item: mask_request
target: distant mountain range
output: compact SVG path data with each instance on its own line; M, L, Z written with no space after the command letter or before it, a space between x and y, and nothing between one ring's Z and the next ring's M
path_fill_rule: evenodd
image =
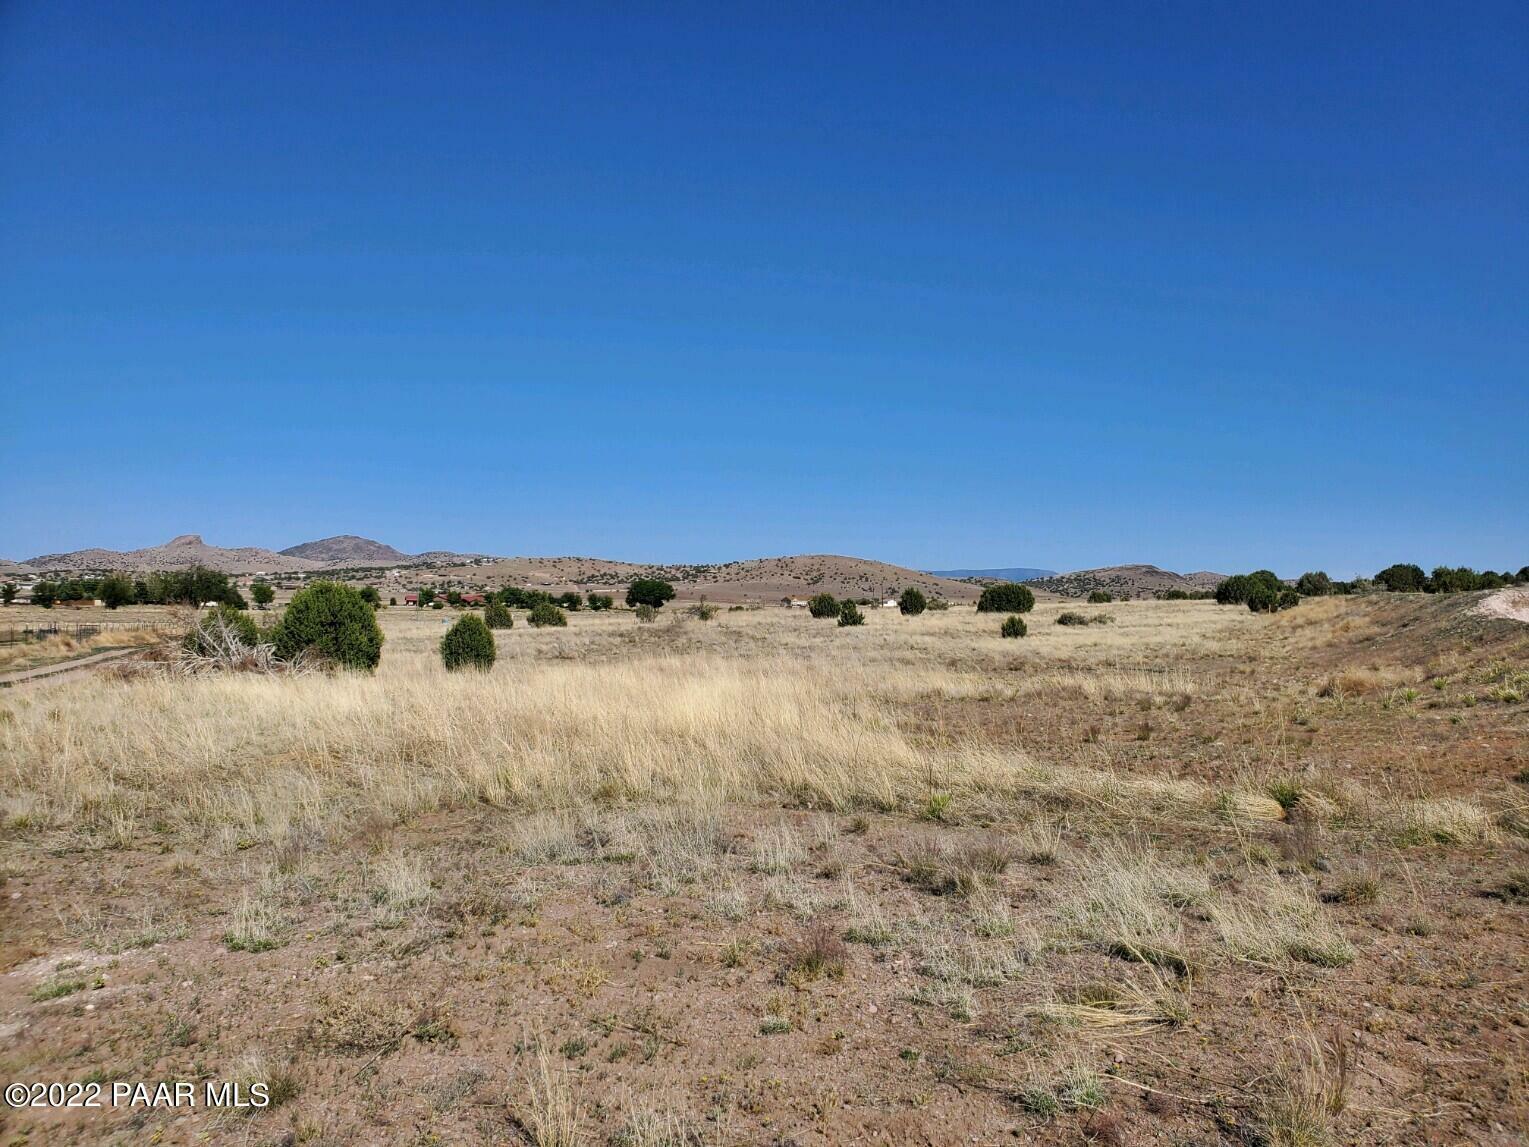
M1047 569L1023 567L1009 567L1005 568L938 570L926 571L935 576L956 579L964 579L969 578L1019 582L1054 575L1057 571Z
M259 547L226 548L207 544L199 534L185 534L161 545L126 551L97 548L35 556L20 564L0 561L0 570L9 572L164 571L200 566L233 574L303 572L373 566L458 564L482 559L486 555L436 551L411 556L383 543L349 534L298 544L279 552Z
M598 558L560 557L501 557L436 550L411 555L382 542L355 535L342 535L300 543L278 551L260 547L220 547L206 543L200 535L186 533L161 545L126 551L97 548L36 556L20 565L0 560L0 574L166 571L200 566L236 575L298 573L415 566L426 582L443 578L483 585L525 585L584 590L621 586L636 577L660 577L672 582L683 596L711 596L714 600L776 603L783 597L803 597L819 592L883 600L911 585L954 602L975 600L982 581L1023 581L1040 591L1071 598L1102 589L1120 596L1144 597L1171 589L1212 590L1225 576L1205 571L1182 575L1150 565L1127 565L1062 573L1030 567L917 571L869 559L836 555L797 555L710 564L641 564Z

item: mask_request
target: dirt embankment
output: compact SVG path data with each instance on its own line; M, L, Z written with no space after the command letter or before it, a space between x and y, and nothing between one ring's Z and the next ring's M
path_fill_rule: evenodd
M1484 599L1478 607L1480 612L1488 616L1497 617L1529 624L1529 587L1514 587L1501 590Z

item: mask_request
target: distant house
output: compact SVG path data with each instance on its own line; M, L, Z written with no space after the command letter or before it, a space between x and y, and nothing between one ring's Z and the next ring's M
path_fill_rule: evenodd
M405 605L417 606L419 602L419 593L407 593L404 598Z
M465 593L461 595L461 600L464 605L480 605L485 604L486 598L484 594L476 593Z
M797 609L804 609L808 607L808 603L805 599L791 598L788 599L790 608Z
M894 608L898 607L898 600L895 598L888 598L882 602L882 608Z

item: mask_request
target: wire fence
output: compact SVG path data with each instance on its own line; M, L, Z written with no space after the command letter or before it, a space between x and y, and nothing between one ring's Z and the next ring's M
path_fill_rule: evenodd
M162 634L175 631L175 627L153 622L112 621L70 623L56 622L23 626L0 627L0 645L24 643L59 637L68 637L74 640L85 640L116 631L149 631Z

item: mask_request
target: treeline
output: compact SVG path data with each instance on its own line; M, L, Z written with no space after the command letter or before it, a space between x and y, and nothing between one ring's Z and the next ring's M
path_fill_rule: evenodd
M1228 577L1214 591L1214 599L1220 604L1245 604L1256 612L1274 612L1297 604L1300 598L1378 592L1448 593L1495 589L1529 583L1529 565L1515 573L1486 571L1479 572L1467 567L1436 567L1430 575L1414 564L1397 563L1378 572L1373 579L1334 580L1325 571L1308 571L1298 578L1293 587L1288 586L1271 571L1265 570ZM1164 597L1171 597L1182 591L1171 591Z
M575 612L586 607L595 611L610 610L614 605L614 597L593 592L586 595L571 591L556 595L544 591L509 587L482 595L484 605L495 604L503 607L533 610L540 605L551 605ZM461 591L449 590L443 594L432 588L427 587L417 591L417 607L422 608L443 608L448 605L457 608L469 604ZM389 603L397 604L395 597Z
M135 604L187 604L199 606L208 603L222 603L241 609L247 608L245 599L227 574L199 567L186 570L147 574L133 579L124 574L57 580L41 580L33 584L31 598L33 605L51 608L58 602L101 600L106 607L112 609Z

